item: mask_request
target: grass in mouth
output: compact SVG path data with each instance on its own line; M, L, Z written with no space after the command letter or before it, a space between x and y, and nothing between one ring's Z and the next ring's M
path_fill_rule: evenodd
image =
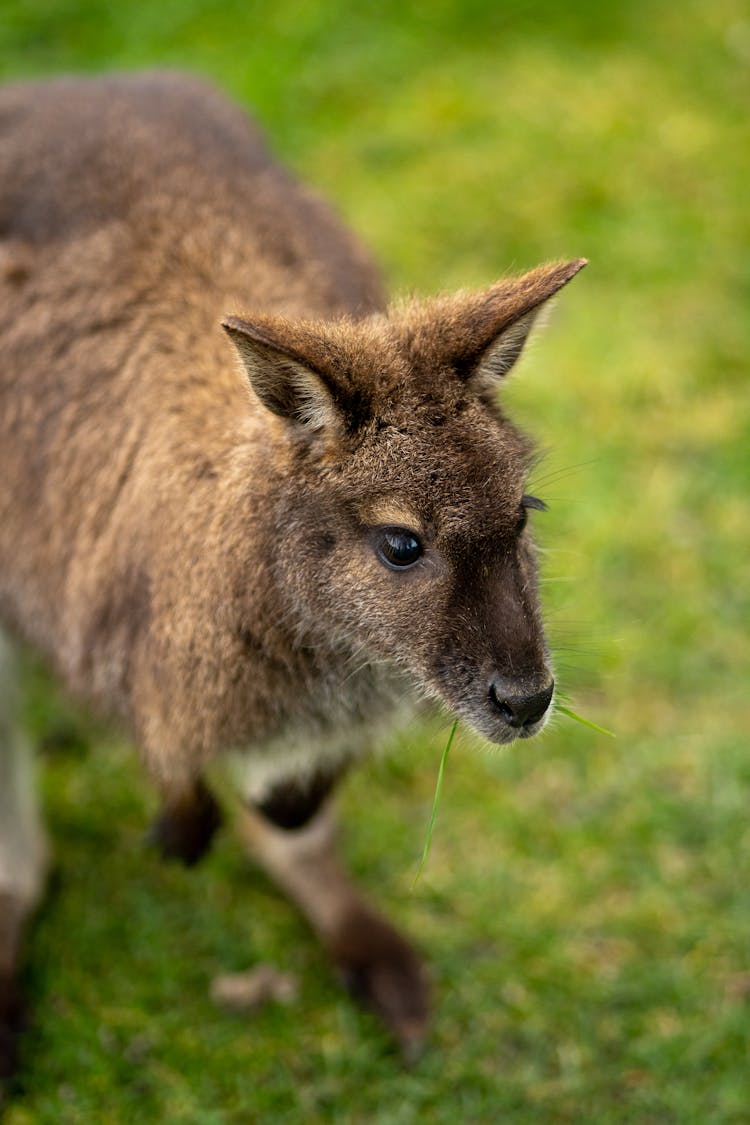
M420 877L429 854L441 792L447 759L458 725L458 719L455 719L452 725L446 745L441 758L428 828L421 858L412 886L413 890Z
M440 798L448 755L458 726L458 719L455 719L451 728L447 742L441 757L430 818L428 825L426 837L419 865L412 886L412 890L416 885L424 868L429 854ZM613 732L582 716L566 705L556 704L556 710L571 719L597 732L612 738L616 737Z

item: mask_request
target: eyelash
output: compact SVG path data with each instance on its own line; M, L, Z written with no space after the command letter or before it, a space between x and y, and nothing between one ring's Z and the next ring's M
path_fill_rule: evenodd
M541 511L547 511L548 505L541 499L529 494L524 494L521 499L521 509L533 509Z
M540 499L530 494L524 494L521 499L520 506L520 512L517 527L517 533L520 535L523 531L527 523L529 509L533 509L541 511L545 511L547 507L546 503Z

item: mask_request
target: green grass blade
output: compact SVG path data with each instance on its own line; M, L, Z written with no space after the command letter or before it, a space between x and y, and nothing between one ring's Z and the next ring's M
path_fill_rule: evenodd
M555 710L570 718L600 733L612 738L617 736L611 731L578 714L569 707L557 704Z
M431 843L440 797L445 769L448 756L458 723L458 718L453 723L444 751L441 758L436 785L431 814L424 846L420 862L412 886L412 891L419 880L429 854Z

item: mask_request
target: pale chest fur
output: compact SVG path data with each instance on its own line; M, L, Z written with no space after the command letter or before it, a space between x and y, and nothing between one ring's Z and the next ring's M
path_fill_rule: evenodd
M299 714L286 718L276 733L264 741L235 747L230 754L231 770L241 792L249 799L258 802L276 785L293 781L305 781L320 773L337 774L375 750L392 728L407 724L414 712L414 695L406 678L395 668L383 664L356 667L343 677L330 677L327 682L321 682L318 698L310 700L307 709L301 699Z

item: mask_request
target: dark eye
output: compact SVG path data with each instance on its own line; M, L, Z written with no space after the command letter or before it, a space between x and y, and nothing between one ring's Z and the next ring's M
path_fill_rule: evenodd
M394 529L383 532L378 542L377 552L381 560L388 566L392 568L407 568L413 566L422 555L423 549L419 540L409 531Z

